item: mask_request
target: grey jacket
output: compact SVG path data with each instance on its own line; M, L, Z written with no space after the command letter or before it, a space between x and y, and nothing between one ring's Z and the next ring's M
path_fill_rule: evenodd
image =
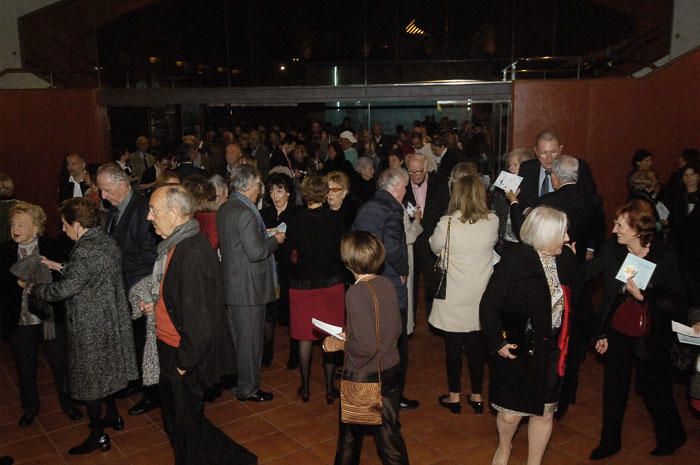
M217 231L219 236L222 267L222 273L226 304L234 306L255 306L267 304L275 299L275 287L273 269L273 254L279 245L274 237L267 237L253 211L233 194L228 201L217 211Z
M67 362L68 366L67 375L69 393L73 399L83 401L100 399L125 387L130 380L138 378L129 309L123 282L120 251L115 241L99 228L91 228L78 240L72 250L61 280L50 284L36 284L31 291L36 297L49 302L65 301L66 315Z

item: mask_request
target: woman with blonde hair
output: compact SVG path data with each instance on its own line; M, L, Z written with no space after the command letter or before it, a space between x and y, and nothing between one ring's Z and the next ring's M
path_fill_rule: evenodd
M447 266L445 299L434 299L429 319L430 324L441 331L444 339L449 393L439 397L439 404L456 414L461 412L460 397L461 385L462 353L466 354L471 378L471 392L468 403L477 414L483 413L482 393L484 369L484 352L479 315L479 303L493 269L493 249L497 239L498 219L488 208L486 191L478 176L464 176L455 182L446 215L441 218L430 239L431 250L437 255L442 255L443 263Z

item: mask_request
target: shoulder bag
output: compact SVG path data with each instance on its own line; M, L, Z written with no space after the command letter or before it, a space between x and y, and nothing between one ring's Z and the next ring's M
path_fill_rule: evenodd
M345 363L347 359L347 354L345 355L343 371L344 378L341 380L340 389L341 420L343 423L365 425L382 425L382 411L383 401L381 391L381 371L380 350L381 346L380 335L379 305L373 287L367 283L371 293L374 307L375 321L375 332L377 347L376 353L378 369L377 374L378 382L362 382L345 379Z
M434 295L434 299L444 300L446 296L447 275L449 264L449 250L450 240L451 216L448 220L446 239L440 255L437 259L433 269L440 274L440 278Z
M623 335L634 338L646 337L649 333L651 324L651 318L646 303L640 302L631 297L627 297L618 307L612 317L611 324L612 328Z

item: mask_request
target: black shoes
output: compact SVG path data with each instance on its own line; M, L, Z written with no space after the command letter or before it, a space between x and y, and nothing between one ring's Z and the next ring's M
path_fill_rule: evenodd
M310 399L310 394L308 390L305 391L303 387L300 387L297 392L297 396L305 403L308 403Z
M101 424L102 428L111 428L117 431L124 430L124 422L122 416L118 416L114 419L106 417L101 420Z
M24 413L20 418L17 424L21 427L25 427L31 425L34 420L37 414L37 412L33 412L35 413Z
M461 414L461 405L459 401L455 402L449 402L449 394L443 394L438 397L439 404L449 410L454 414Z
M401 410L410 410L417 409L420 405L419 401L406 398L402 396L400 399L399 406Z
M604 446L600 445L600 446L593 450L590 456L590 460L601 460L616 454L620 451L621 447L619 445L615 447Z
M99 449L104 452L109 450L111 447L111 442L109 437L106 433L98 437L91 434L83 443L68 450L69 455L83 455L91 452L97 449Z
M14 463L14 459L10 456L3 456L1 457L0 458L0 465L11 465Z
M264 402L273 400L274 396L272 393L263 391L259 390L250 396L246 397L240 397L236 396L237 400L241 401L241 402L245 401L258 402Z
M332 405L334 402L336 398L337 400L340 396L340 393L338 389L333 389L330 391L326 392L325 396L327 405Z
M685 433L679 437L674 443L669 446L665 447L658 446L651 451L651 455L656 456L668 456L672 455L675 451L677 449L684 445L687 440L687 436Z
M83 414L82 413L78 407L73 407L73 408L69 410L65 410L64 412L68 417L70 419L73 421L78 421L82 419L83 418Z
M158 402L152 399L144 397L138 402L128 410L129 415L135 416L143 414L156 408L160 405Z
M468 402L471 407L476 414L483 414L484 410L483 403L482 401L473 401L470 399L468 399Z

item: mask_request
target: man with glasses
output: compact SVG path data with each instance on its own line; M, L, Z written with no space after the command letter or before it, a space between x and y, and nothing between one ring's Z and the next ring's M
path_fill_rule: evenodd
M430 314L435 288L437 284L433 267L436 257L432 252L429 244L429 240L441 216L446 212L450 197L447 179L435 173L428 173L426 157L422 154L415 153L407 156L405 162L409 175L410 181L407 188L406 201L421 211L422 215L421 223L423 230L414 243L414 302L417 302L419 278L423 280L425 300L426 317Z

